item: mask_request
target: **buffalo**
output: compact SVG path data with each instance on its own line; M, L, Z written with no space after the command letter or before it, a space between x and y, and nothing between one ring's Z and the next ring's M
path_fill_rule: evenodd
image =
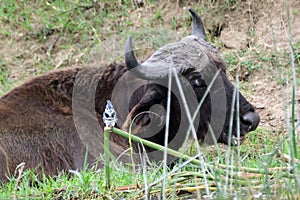
M26 168L35 169L37 173L44 173L49 176L54 176L60 171L72 169L82 169L86 163L91 165L96 162L103 152L102 144L104 123L102 119L107 100L111 100L118 116L117 127L164 146L167 133L168 148L179 149L189 135L200 141L209 143L218 142L232 145L238 139L242 140L247 133L257 128L260 119L254 108L236 89L226 75L226 66L215 46L208 43L201 18L193 9L189 9L192 17L192 34L184 38L180 41L163 46L141 64L134 55L131 38L128 37L125 48L125 64L112 63L106 66L73 67L49 72L43 75L36 77L17 87L0 98L0 180L6 180L19 163L25 162ZM130 145L128 139L112 133L110 137L110 148L113 156L121 156ZM139 152L144 151L148 153L150 159L160 160L162 155L149 148L133 143L132 147L138 158Z

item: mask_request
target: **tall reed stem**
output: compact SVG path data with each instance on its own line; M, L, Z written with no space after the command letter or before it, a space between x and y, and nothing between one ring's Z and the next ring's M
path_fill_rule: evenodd
M110 150L109 145L110 139L109 141L111 128L109 127L105 127L104 130L104 155L105 169L106 185L108 189L109 189L111 185L110 184Z

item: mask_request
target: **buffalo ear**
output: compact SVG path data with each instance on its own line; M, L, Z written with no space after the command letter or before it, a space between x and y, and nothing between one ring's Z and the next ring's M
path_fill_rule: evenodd
M204 28L203 23L199 15L191 8L188 9L192 16L192 35L198 36L199 37L205 40L206 41L207 41L207 37L205 33L205 29Z

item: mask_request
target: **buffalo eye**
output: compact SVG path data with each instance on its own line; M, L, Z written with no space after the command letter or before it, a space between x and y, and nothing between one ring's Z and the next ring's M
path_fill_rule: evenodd
M191 82L193 86L198 87L206 87L206 84L204 80L203 80L199 77L194 77L196 78L192 78Z

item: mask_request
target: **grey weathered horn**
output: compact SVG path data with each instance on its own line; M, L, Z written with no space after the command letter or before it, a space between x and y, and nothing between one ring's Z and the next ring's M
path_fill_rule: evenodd
M134 54L134 52L132 48L132 41L131 36L128 36L127 41L126 39L125 52L125 62L128 69L129 70L131 70L141 65L137 60Z
M125 63L127 67L128 70L136 76L140 78L149 80L150 79L158 79L164 77L168 74L168 66L164 66L154 65L148 63L144 63L142 64L136 59L132 46L132 41L130 36L128 36L125 47Z
M199 15L191 8L188 9L192 16L192 35L194 35L200 37L205 40L207 40L207 35L206 37L205 31L202 20L201 19Z

